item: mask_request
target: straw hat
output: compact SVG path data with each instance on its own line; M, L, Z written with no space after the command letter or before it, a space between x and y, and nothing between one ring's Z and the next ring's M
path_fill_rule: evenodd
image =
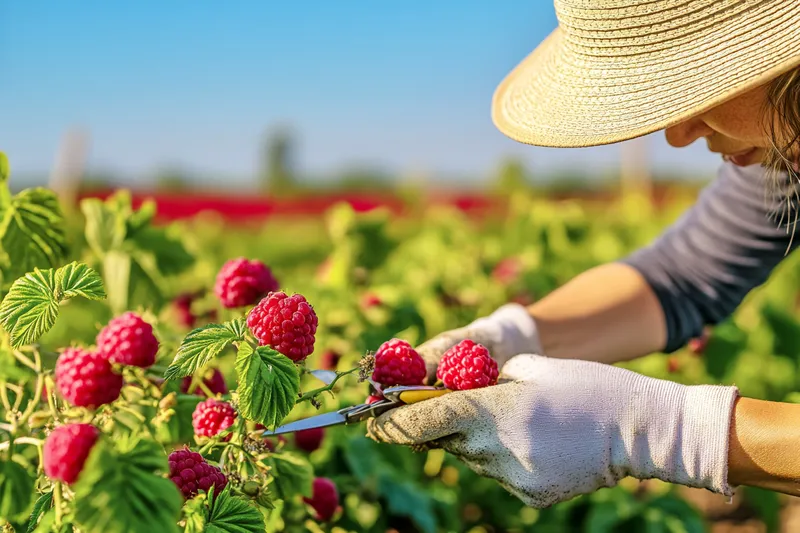
M552 147L580 147L612 143L644 135L668 127L711 108L745 91L760 85L800 64L800 0L554 0L559 26L503 80L495 92L492 105L492 120L504 134L522 143Z

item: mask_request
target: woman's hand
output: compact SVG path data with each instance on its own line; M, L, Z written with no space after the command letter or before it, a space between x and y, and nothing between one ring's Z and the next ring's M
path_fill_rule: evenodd
M510 303L501 307L489 316L480 318L464 327L442 333L415 348L425 361L427 373L427 383L431 384L436 381L436 373L439 360L446 351L463 340L469 339L486 346L500 366L513 356L523 353L542 353L535 322L525 307L518 304Z
M508 381L482 389L452 392L441 397L394 409L368 423L369 436L382 442L442 448L460 458L476 473L494 479L530 506L542 508L603 487L615 486L622 477L654 478L731 495L727 468L728 438L733 407L738 394L736 387L708 386L687 386L647 377L621 368L588 361L553 359L535 355L517 355L503 367L501 378Z

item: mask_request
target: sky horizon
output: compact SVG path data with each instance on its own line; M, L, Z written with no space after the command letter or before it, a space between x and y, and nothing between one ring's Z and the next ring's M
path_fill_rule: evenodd
M395 4L305 2L272 6L254 1L219 7L178 2L162 5L150 0L126 4L89 0L76 4L33 1L0 3L0 96L4 115L0 133L0 149L9 155L14 173L22 177L49 174L62 136L70 129L80 128L90 133L89 172L111 172L134 184L168 167L203 176L225 176L235 182L247 183L258 173L265 136L274 129L288 124L296 139L296 158L299 174L325 176L353 167L376 167L402 175L417 173L484 180L505 157L519 157L536 176L553 172L585 173L589 177L613 171L618 166L620 145L578 149L549 149L522 145L503 136L490 121L489 106L494 88L511 69L557 26L552 3L513 0L493 5L487 2L440 2L433 6L418 0ZM653 171L707 179L721 162L700 143L679 151L668 147L661 132L645 137Z

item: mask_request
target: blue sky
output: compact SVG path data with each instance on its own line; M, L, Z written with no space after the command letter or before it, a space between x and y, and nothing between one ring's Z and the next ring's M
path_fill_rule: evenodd
M297 137L296 163L303 173L323 175L351 166L372 165L403 173L417 172L480 179L490 173L504 155L521 156L540 175L556 168L592 173L616 168L619 146L564 150L529 147L504 138L492 125L488 111L492 92L502 77L557 25L552 3L546 0L460 1L231 2L143 1L136 2L0 0L0 149L7 152L17 174L48 173L60 138L68 128L81 127L91 134L90 168L113 171L133 180L144 180L163 167L180 167L213 179L250 180L259 167L261 145L270 128L287 123ZM679 151L667 147L661 133L648 137L655 168L692 172L705 178L720 162L700 145Z

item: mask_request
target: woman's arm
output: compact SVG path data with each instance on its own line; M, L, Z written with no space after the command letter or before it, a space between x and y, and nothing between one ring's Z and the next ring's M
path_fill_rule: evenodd
M730 486L744 485L758 487L800 497L800 454L797 447L800 442L800 404L778 403L739 397L736 404L730 430L730 439L728 457L728 479Z
M792 234L781 228L773 216L777 200L768 198L763 168L756 166L741 168L725 162L715 181L703 191L697 203L652 245L637 252L620 262L590 269L528 308L536 323L544 353L552 357L587 359L609 363L630 359L657 351L672 352L683 346L691 338L700 335L704 325L717 323L727 318L751 290L764 282L789 249ZM793 242L793 246L800 243L799 235Z

